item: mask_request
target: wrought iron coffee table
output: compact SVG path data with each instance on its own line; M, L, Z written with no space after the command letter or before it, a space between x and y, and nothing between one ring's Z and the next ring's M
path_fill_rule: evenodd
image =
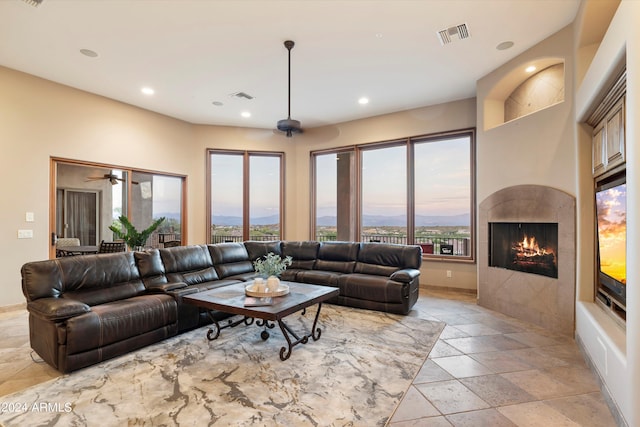
M290 357L293 347L301 343L306 344L310 338L318 340L321 334L321 329L317 325L322 303L340 294L338 288L291 282L282 282L289 286L289 293L283 296L272 298L272 305L245 307L245 287L251 284L251 282L244 282L189 295L183 297L183 302L206 309L216 328L211 328L207 333L207 339L212 340L217 339L222 329L237 326L241 324L251 325L257 319L256 325L264 327L261 335L263 340L268 339L269 335L267 328L273 328L277 322L289 346L280 348L280 359L284 361ZM299 311L305 312L307 307L318 305L310 334L300 336L284 322L284 318ZM225 324L221 325L212 314L212 310L243 316L240 320L230 320Z

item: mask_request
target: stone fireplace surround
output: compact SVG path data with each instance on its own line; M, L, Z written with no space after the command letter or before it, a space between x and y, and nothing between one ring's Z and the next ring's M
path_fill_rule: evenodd
M520 185L502 189L492 194L479 204L478 271L478 304L501 313L538 325L556 333L573 336L575 325L575 285L576 241L575 198L567 193L547 186L531 185ZM489 267L489 226L490 222L558 222L558 279L494 267Z

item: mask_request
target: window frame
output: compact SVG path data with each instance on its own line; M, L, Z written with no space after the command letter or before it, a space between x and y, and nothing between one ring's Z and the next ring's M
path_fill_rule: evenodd
M57 232L57 217L59 214L57 199L58 181L58 166L62 164L84 167L114 170L118 170L126 172L126 180L121 184L127 186L127 197L126 201L127 209L127 217L131 219L132 193L133 173L141 173L167 177L176 178L181 180L181 190L180 209L181 213L180 226L180 233L182 244L184 245L188 244L187 240L188 232L188 211L187 206L188 192L188 176L180 174L162 171L98 162L73 159L50 156L50 169L49 210L49 226L51 239L49 247L49 258L56 258L55 243L55 236Z
M250 161L251 157L275 157L279 159L279 200L278 204L279 208L279 231L278 240L282 240L284 235L285 213L285 152L272 151L237 150L208 148L206 151L206 222L207 236L206 241L211 244L213 241L211 230L212 200L211 155L231 155L242 156L243 169L242 172L243 179L242 212L242 241L250 240Z
M475 263L477 250L476 243L476 128L465 128L449 131L418 135L390 140L367 143L350 146L319 150L310 152L311 205L310 210L310 238L315 240L317 231L316 216L316 183L318 177L316 167L316 156L350 151L355 154L355 189L356 207L355 211L356 231L355 237L362 241L362 188L363 184L362 167L362 152L396 146L406 146L406 168L407 234L406 238L407 244L416 244L415 207L416 198L415 194L417 186L415 180L415 146L419 144L445 140L469 137L469 202L470 230L468 255L447 255L423 253L423 258L436 261Z

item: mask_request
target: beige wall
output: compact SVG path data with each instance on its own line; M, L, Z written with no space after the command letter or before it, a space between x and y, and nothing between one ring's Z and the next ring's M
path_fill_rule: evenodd
M634 238L627 239L627 317L626 330L620 327L598 307L593 302L593 221L589 222L584 218L593 218L593 205L586 202L593 200L593 189L590 166L580 168L578 172L580 182L578 211L577 272L576 334L624 418L629 426L640 425L640 361L640 287L640 266L633 258L640 250L640 243ZM627 237L640 235L640 190L637 184L640 180L640 151L638 143L640 138L640 29L637 24L640 19L640 2L623 0L610 23L591 61L585 61L588 66L576 93L576 122L583 122L616 76L620 69L620 64L626 63L627 71L626 126L627 205ZM590 130L587 125L579 125L577 137L581 157L586 158L583 147L591 145ZM589 14L585 13L578 18L587 21ZM581 22L583 28L588 26L588 22ZM598 2L588 1L585 6Z
M49 193L50 157L58 157L187 175L188 244L206 243L206 148L281 151L286 154L285 225L285 239L309 239L309 150L339 146L475 126L475 103L474 99L315 129L289 139L270 130L213 126L194 125L12 70L0 67L0 118L0 139L2 150L2 181L8 184L0 196L3 208L0 212L2 247L0 260L5 279L0 286L0 307L25 302L20 287L20 268L25 262L47 258L50 240L49 217ZM454 264L449 268L437 263L433 268L425 267L426 283L475 289L475 268L468 264ZM34 233L34 239L17 239L17 229L31 229ZM439 282L445 275L443 268L455 271L449 285ZM25 222L25 212L35 213L35 222Z

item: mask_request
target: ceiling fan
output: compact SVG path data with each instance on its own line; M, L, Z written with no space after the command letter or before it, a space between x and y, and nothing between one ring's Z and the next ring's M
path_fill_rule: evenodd
M114 185L118 184L118 181L125 182L126 182L126 179L121 178L114 174L104 174L103 176L99 177L87 177L86 181L93 181L100 180L104 179L109 181L112 185ZM132 180L132 184L138 184L138 182Z
M292 40L288 40L283 43L285 47L288 51L288 118L277 121L277 129L282 132L285 132L287 137L291 137L293 133L302 133L301 125L299 121L291 119L291 50L295 44Z

